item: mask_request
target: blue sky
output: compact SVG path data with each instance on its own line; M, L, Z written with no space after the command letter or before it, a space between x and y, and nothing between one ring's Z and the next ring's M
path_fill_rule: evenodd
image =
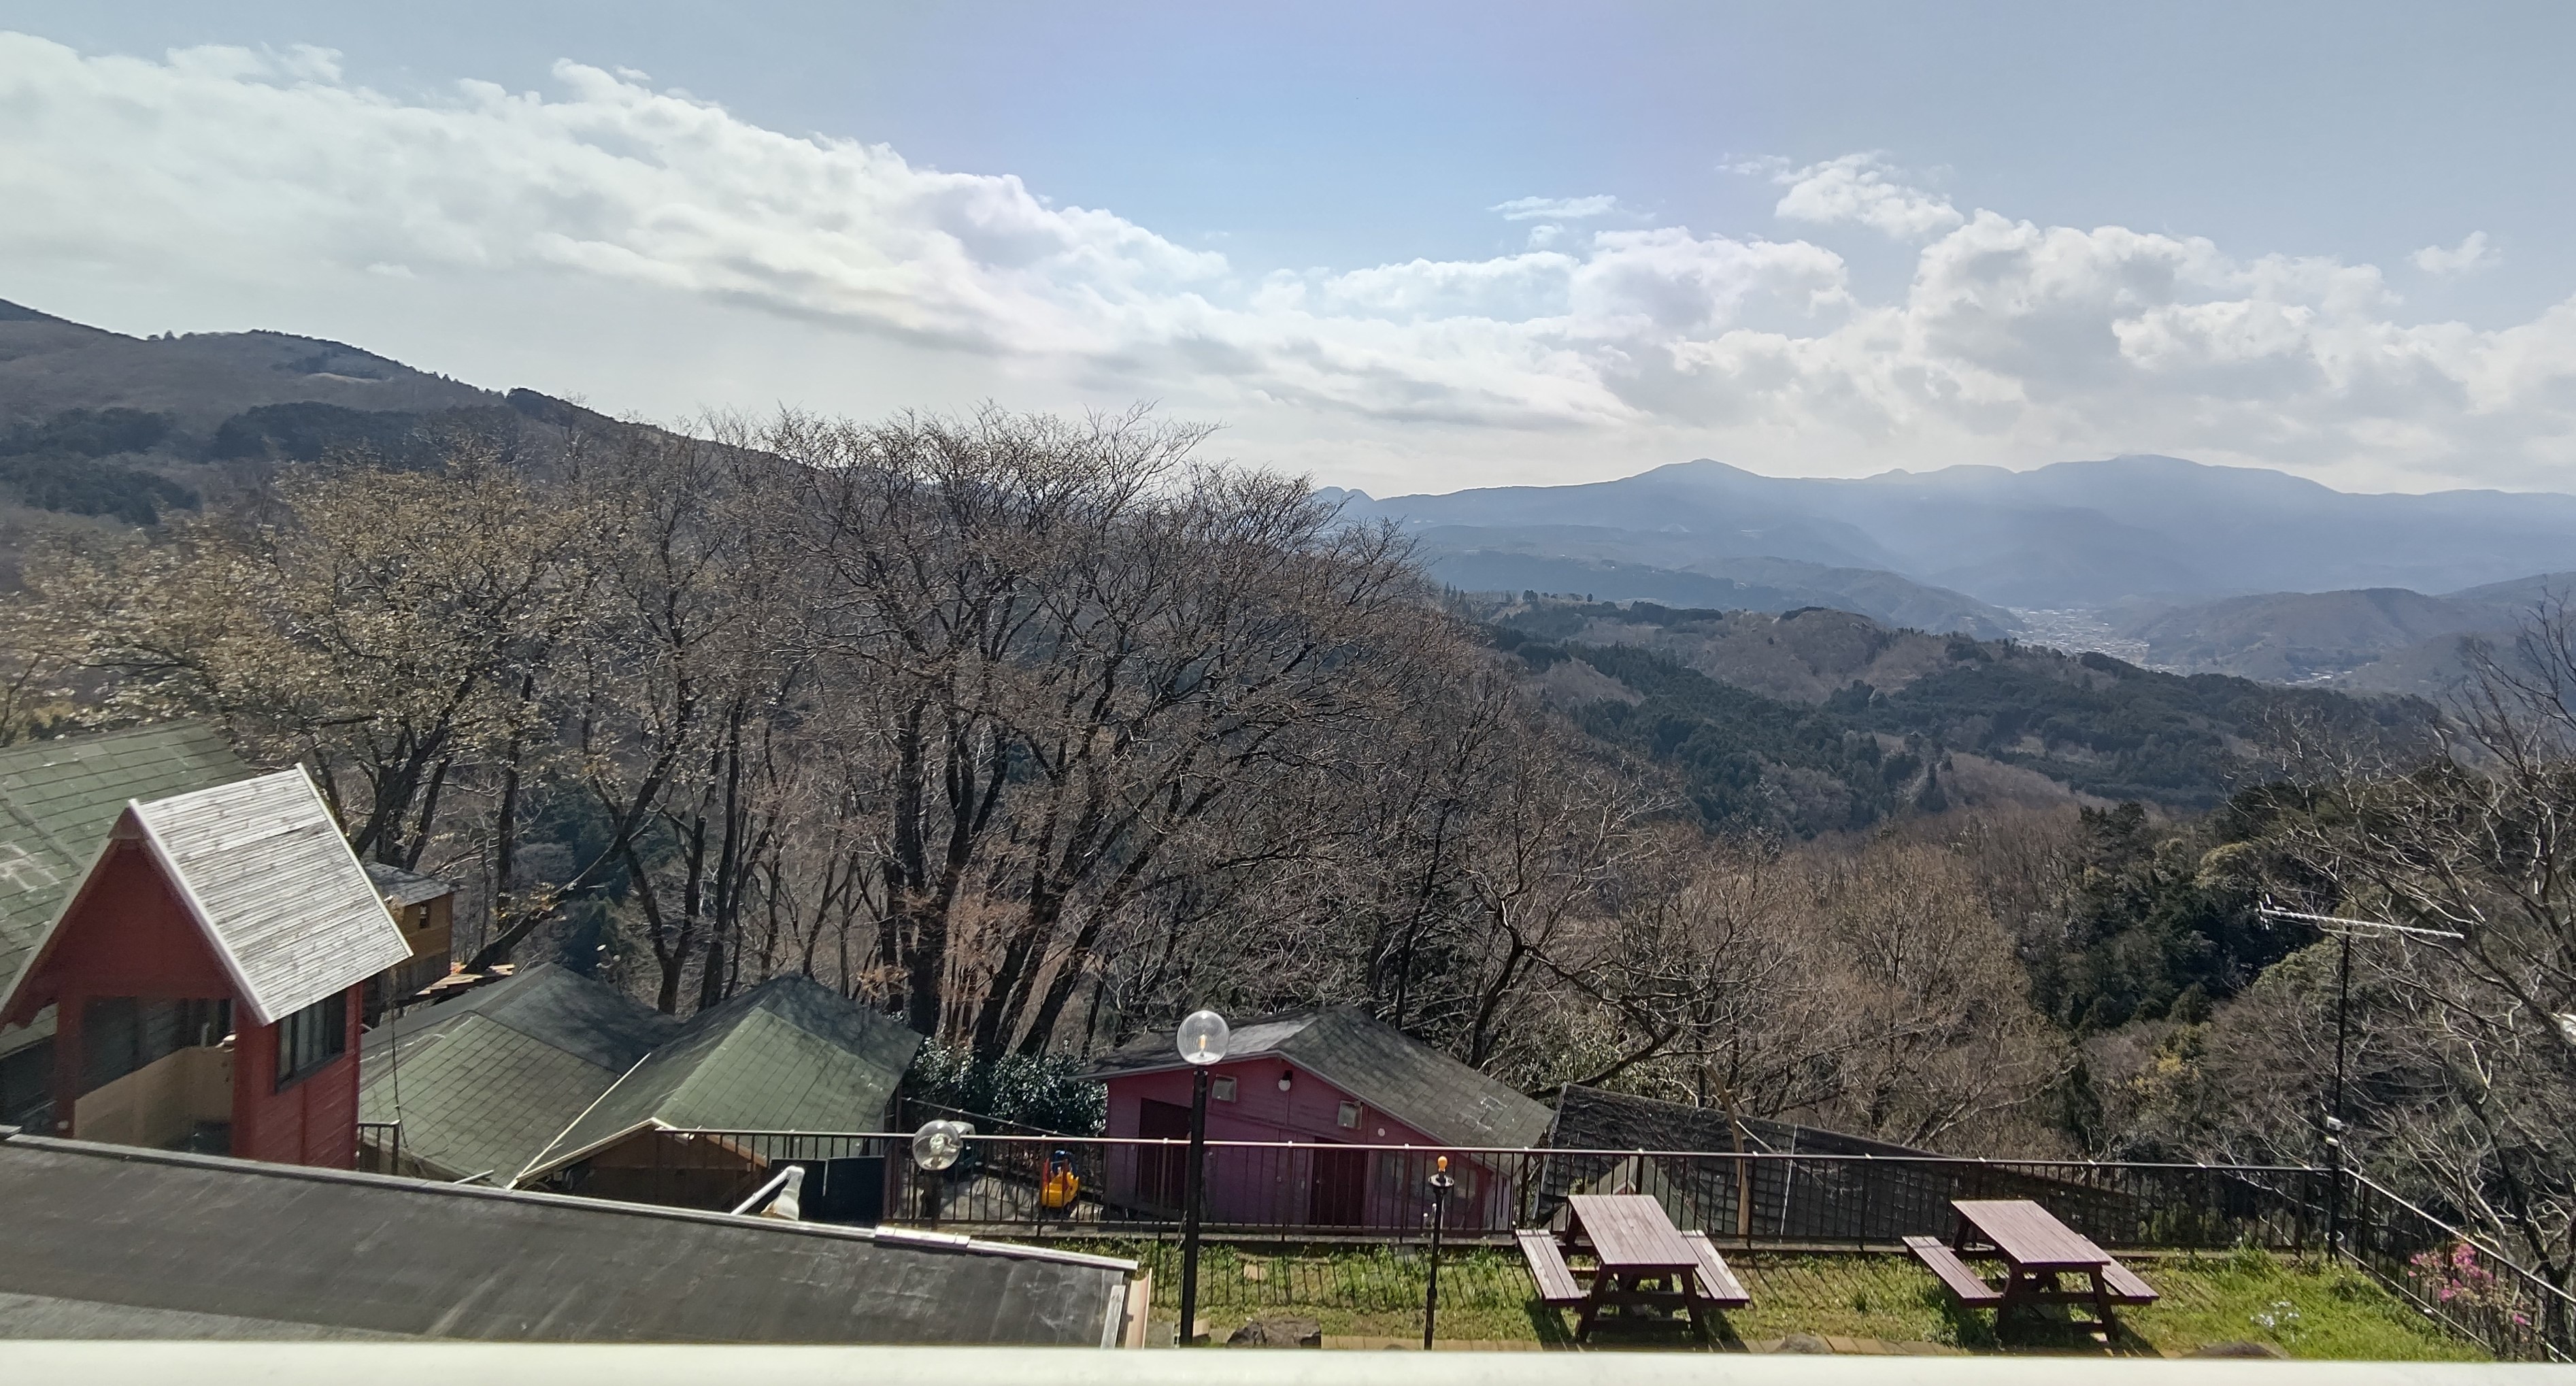
M36 214L0 224L0 296L134 332L271 326L349 340L480 383L523 384L662 419L703 408L1104 407L1139 398L1226 424L1224 452L1382 491L1605 477L1702 454L1772 473L1840 473L2151 450L2293 470L2354 489L2576 488L2576 189L2563 136L2576 126L2576 11L2557 5L1187 5L195 4L1 4L0 144L35 157L0 165L0 199Z

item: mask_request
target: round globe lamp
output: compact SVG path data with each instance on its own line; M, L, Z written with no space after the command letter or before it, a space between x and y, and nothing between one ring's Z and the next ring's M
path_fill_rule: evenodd
M1223 1017L1211 1010L1201 1009L1192 1013L1181 1022L1176 1039L1176 1047L1185 1061L1196 1066L1205 1066L1219 1062L1227 1055L1231 1031Z
M1195 1315L1200 1227L1204 1186L1205 1129L1210 1085L1210 1067L1226 1058L1231 1033L1225 1020L1213 1010L1201 1009L1185 1017L1176 1033L1176 1050L1193 1069L1193 1093L1183 1226L1183 1247L1179 1339L1184 1347L1197 1341Z

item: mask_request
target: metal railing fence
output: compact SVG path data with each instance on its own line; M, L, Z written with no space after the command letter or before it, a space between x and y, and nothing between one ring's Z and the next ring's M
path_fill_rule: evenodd
M1314 1241L1408 1241L1428 1226L1432 1166L1444 1155L1457 1182L1444 1215L1450 1237L1504 1241L1513 1229L1556 1220L1574 1192L1632 1192L1657 1197L1677 1224L1738 1245L1887 1245L1911 1234L1949 1234L1952 1198L2032 1198L2104 1246L2310 1248L2322 1233L2326 1173L2319 1169L1815 1154L1460 1148L1211 1141L1206 1144L1207 1235ZM913 1166L904 1133L672 1131L616 1171L569 1171L556 1187L607 1194L609 1185L685 1193L692 1206L729 1206L789 1162L846 1189L873 1182L864 1220L930 1224L1003 1236L1162 1236L1178 1225L1188 1147L1184 1140L975 1135L954 1168L934 1174Z
M2576 1361L2576 1297L2363 1175L2347 1175L2342 1248L2355 1264L2425 1314L2509 1360Z
M1454 1242L1504 1244L1514 1228L1561 1223L1570 1194L1635 1192L1656 1198L1678 1226L1736 1248L1892 1247L1907 1235L1951 1235L1954 1198L2029 1198L2108 1249L2323 1251L2332 1173L2321 1168L1833 1154L1467 1148L1207 1141L1205 1236L1219 1242L1414 1244L1427 1236L1433 1163L1444 1154L1457 1181L1443 1220ZM1094 1236L1167 1241L1178 1233L1188 1149L1186 1140L976 1134L952 1169L924 1172L909 1159L910 1133L670 1131L640 1148L629 1142L615 1168L567 1170L548 1183L559 1190L710 1208L731 1207L791 1163L806 1167L804 1215L814 1220L898 1224L1017 1239ZM2346 1173L2340 1209L2344 1254L2357 1268L2448 1328L2511 1360L2576 1360L2576 1298L2368 1179Z

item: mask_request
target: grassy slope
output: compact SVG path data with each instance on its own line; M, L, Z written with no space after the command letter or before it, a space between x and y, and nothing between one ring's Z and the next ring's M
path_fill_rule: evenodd
M1725 1316L1733 1345L1768 1345L1792 1334L1871 1339L1924 1351L1959 1350L2178 1356L2212 1343L2248 1341L2278 1345L2295 1358L2394 1360L2483 1360L2479 1346L2445 1335L2356 1273L2247 1252L2139 1260L2136 1267L2164 1296L2157 1305L2122 1311L2120 1334L2107 1346L2050 1310L2044 1319L2020 1320L1999 1349L1987 1313L1962 1314L1951 1306L1930 1275L1902 1256L1743 1254L1728 1257L1754 1298L1754 1307ZM1409 1339L1419 1337L1424 1287L1421 1259L1407 1249L1277 1253L1210 1246L1201 1259L1200 1314L1220 1339L1251 1317L1296 1317L1316 1319L1325 1335ZM1527 1274L1513 1253L1478 1247L1442 1263L1441 1340L1560 1345L1569 1344L1572 1316L1536 1305ZM1170 1243L1124 1248L1153 1270L1156 1308L1176 1315L1180 1266ZM1621 1327L1596 1333L1595 1344L1674 1348L1689 1344L1677 1321L1671 1328Z

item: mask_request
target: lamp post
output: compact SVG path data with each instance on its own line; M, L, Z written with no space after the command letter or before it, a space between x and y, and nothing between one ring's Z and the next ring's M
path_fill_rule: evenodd
M1183 1346L1194 1342L1198 1255L1203 1194L1205 1128L1210 1086L1210 1067L1224 1059L1230 1035L1226 1021L1212 1010L1201 1009L1183 1019L1176 1036L1177 1049L1193 1071L1193 1093L1185 1196L1179 1338Z
M2348 1007L2352 938L2359 932L2456 941L2466 937L2460 932L2284 910L2265 902L2257 912L2266 920L2290 920L2315 926L2339 938L2334 1068L2324 1137L2330 1160L2326 1250L2330 1258L2341 1249L2340 1207L2344 1168L2343 1134L2349 1129L2344 1110L2347 1063Z
M1440 1244L1445 1220L1445 1201L1456 1181L1447 1173L1448 1159L1445 1155L1437 1158L1435 1170L1429 1180L1434 1202L1432 1217L1423 1339L1423 1348L1427 1351L1432 1348L1437 1306Z
M965 1149L965 1139L973 1134L973 1126L962 1121L933 1120L920 1127L911 1139L910 1152L915 1164L929 1176L923 1192L924 1215L932 1228L937 1226L943 1172L955 1164Z

